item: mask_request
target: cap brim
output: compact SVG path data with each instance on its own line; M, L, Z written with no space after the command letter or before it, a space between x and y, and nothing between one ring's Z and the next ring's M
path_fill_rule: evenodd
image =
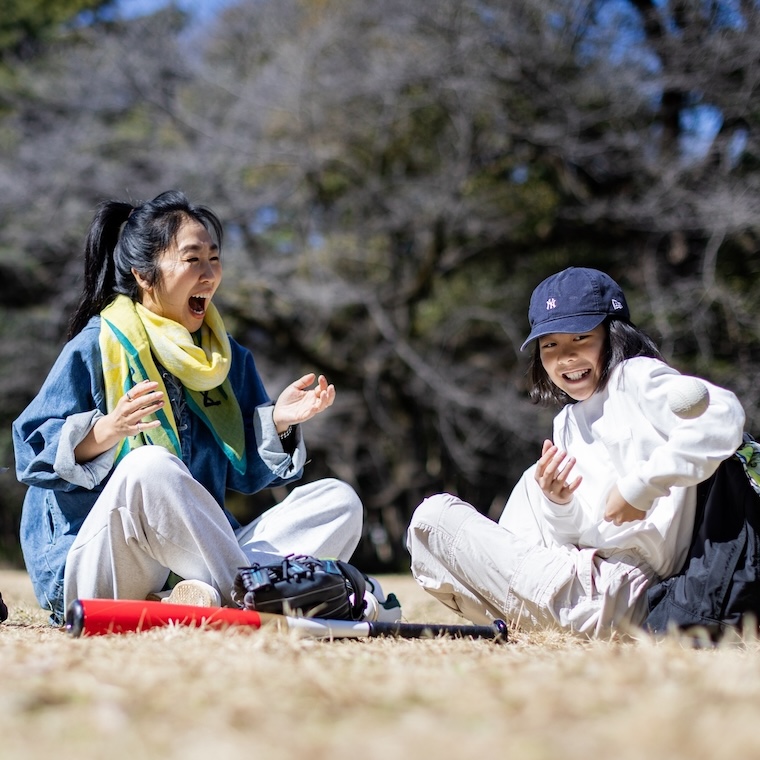
M520 347L521 352L534 340L540 337L554 333L575 334L589 332L594 329L603 322L608 315L606 314L595 314L591 315L576 315L543 322L535 327Z

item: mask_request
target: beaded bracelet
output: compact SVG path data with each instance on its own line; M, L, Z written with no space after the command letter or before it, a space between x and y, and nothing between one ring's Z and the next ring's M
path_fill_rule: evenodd
M284 440L286 439L292 434L293 430L293 426L289 425L286 431L278 434L280 440Z

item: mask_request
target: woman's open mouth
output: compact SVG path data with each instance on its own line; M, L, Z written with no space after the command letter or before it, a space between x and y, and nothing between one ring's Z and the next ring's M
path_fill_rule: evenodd
M189 300L189 309L196 317L201 317L205 316L208 300L208 296L204 295L192 295Z

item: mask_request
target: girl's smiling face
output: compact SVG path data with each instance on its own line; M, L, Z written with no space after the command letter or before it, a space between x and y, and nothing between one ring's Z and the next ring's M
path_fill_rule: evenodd
M191 334L201 327L209 304L222 279L222 269L219 248L203 225L193 219L187 218L180 226L172 245L161 254L158 265L161 273L160 283L151 285L133 269L133 273L141 287L142 305L154 313L182 324Z
M587 399L595 392L603 370L603 361L607 332L607 326L603 323L589 332L577 334L554 333L538 338L541 362L550 380L574 400L579 401Z

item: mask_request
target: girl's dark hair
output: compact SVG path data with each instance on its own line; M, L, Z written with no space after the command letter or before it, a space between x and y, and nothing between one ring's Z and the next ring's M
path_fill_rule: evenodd
M603 368L596 391L602 390L606 387L613 370L626 359L637 357L649 357L664 360L658 347L649 336L630 322L613 317L607 317L604 323L606 327L606 336L603 359ZM542 405L575 403L575 401L550 380L543 366L540 356L540 342L536 339L528 373L531 379L530 397L533 403Z
M105 201L99 205L86 237L84 284L81 299L70 321L68 333L69 340L80 332L91 317L99 313L120 293L136 300L139 295L139 286L131 270L135 268L152 286L160 283L159 261L162 254L173 242L183 221L192 218L214 234L221 249L223 234L222 222L211 210L203 206L192 206L181 191L166 191L150 201L137 204L115 201Z

